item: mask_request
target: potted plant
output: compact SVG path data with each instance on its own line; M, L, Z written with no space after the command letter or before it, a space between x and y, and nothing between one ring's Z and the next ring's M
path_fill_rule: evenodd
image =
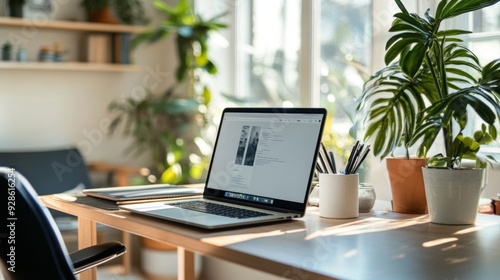
M88 20L91 22L105 23L112 24L117 24L118 20L112 16L110 4L109 0L82 0L81 5L85 8L87 15Z
M9 0L8 3L10 15L10 17L23 17L23 9L25 2L25 0Z
M7 41L2 46L1 51L2 49L1 55L1 59L4 61L10 61L12 57L12 45L11 43Z
M461 165L463 159L476 160L476 167L485 168L485 160L478 157L479 146L496 139L497 133L493 123L500 117L500 59L495 60L483 66L472 52L461 44L460 36L471 32L463 30L440 30L441 23L445 20L496 4L499 0L486 1L472 0L439 1L434 17L428 10L423 17L408 12L400 0L395 0L400 10L395 16L390 32L395 33L386 44L385 62L388 66L376 73L367 83L358 110L369 105L369 111L366 120L369 125L365 134L367 138L374 136L374 153L386 156L400 144L408 148L414 145L418 146L417 155L426 159L429 149L441 135L444 145L444 154L431 157L428 162L428 168L423 168L426 193L431 221L440 223L469 224L474 220L482 184L484 169L469 170L480 175L458 175L467 172ZM444 187L438 191L430 189L430 173L439 173L438 178L445 178L444 173L452 173L452 178L475 178L476 186L474 192L461 197L469 197L476 206L465 207L464 202L455 196L445 202L439 199L441 206L447 207L449 214L455 212L458 216L444 219L437 213L445 213L434 204L437 199L430 199L430 194L443 193ZM466 127L470 119L469 113L479 117L481 128L468 137ZM448 186L448 191L460 192L467 187ZM466 208L472 211L468 216L458 211ZM430 168L438 166L442 168Z
M145 14L142 4L141 0L117 0L113 2L113 8L117 16L121 22L125 24L136 25L143 25L148 23L149 21Z
M112 15L113 10L121 23L135 25L140 25L148 23L149 21L146 17L141 1L137 0L82 0L81 5L86 9L88 20L92 22L109 23L118 23L118 20Z

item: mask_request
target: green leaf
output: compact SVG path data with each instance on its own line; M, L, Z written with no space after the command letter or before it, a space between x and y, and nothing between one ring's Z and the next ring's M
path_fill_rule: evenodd
M213 62L209 60L205 65L204 68L205 71L210 74L213 75L217 74L217 68Z
M494 125L490 125L489 128L489 132L493 140L494 138L494 140L497 139L497 130L495 126Z
M161 176L161 180L163 183L174 184L181 182L182 178L182 169L181 165L176 163L168 168L163 172Z
M427 49L426 45L421 44L417 44L410 50L409 50L407 54L400 59L400 64L402 69L408 76L413 77L414 77L417 72L421 67L425 56L425 52Z
M396 3L401 11L406 14L409 14L405 7L401 1L402 0L395 0Z
M204 105L206 105L210 104L212 98L211 97L211 92L208 87L205 86L203 90L203 92L202 96Z
M206 52L202 52L197 56L195 56L196 65L199 67L204 67L209 61L208 57L208 53Z
M192 178L196 179L200 179L203 175L205 170L205 163L203 162L199 162L201 163L193 164L189 169L189 174Z
M452 159L448 157L436 156L435 156L430 158L429 159L427 163L429 167L446 167L448 162Z
M385 64L388 65L394 60L402 53L403 53L409 49L409 45L414 42L413 41L413 40L406 39L402 39L397 42L389 48L387 50L385 56Z
M440 20L448 19L462 14L482 9L489 6L496 4L500 0L451 0L449 1L441 1L444 5L439 4L436 13L436 17Z
M478 158L476 160L476 168L483 168L483 169L487 167L487 163Z

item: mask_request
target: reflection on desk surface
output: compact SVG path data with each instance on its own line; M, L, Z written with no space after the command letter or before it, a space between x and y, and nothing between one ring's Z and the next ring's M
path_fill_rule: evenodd
M497 279L500 272L498 261L500 257L500 216L479 214L475 225L451 226L430 223L427 215L401 214L392 212L379 207L368 213L361 213L358 219L327 219L318 217L318 207L310 207L304 217L293 221L249 227L215 231L201 230L136 215L123 211L105 211L83 206L78 206L46 196L41 198L46 205L100 222L104 222L113 227L183 247L187 250L222 259L283 277L304 279Z

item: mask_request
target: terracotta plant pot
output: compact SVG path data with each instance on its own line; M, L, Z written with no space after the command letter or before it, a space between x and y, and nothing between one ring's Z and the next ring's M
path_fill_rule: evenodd
M92 22L100 23L117 24L118 20L112 16L111 11L112 10L108 7L94 12L89 16L89 21Z
M493 199L492 201L492 205L494 210L494 214L499 215L500 215L500 199Z
M393 208L393 212L416 214L425 214L428 212L422 171L422 167L426 165L426 160L421 158L412 158L408 159L404 158L387 158L386 162L391 188Z

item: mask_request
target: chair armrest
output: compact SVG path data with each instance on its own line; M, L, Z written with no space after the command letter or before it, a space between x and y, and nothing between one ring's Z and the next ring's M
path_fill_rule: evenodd
M115 241L111 242L107 242L88 247L74 252L69 254L74 267L74 274L77 274L87 269L108 261L122 255L126 252L126 247L122 243Z

